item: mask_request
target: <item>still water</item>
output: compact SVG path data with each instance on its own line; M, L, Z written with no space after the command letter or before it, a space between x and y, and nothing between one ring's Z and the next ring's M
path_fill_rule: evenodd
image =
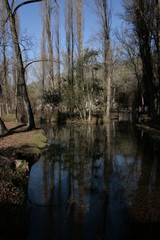
M153 239L160 239L160 150L160 146L141 131L136 129L130 122L116 122L114 121L107 125L97 126L79 126L53 127L48 130L49 145L48 149L44 151L39 160L31 167L28 190L28 206L30 214L30 224L26 240L97 240Z

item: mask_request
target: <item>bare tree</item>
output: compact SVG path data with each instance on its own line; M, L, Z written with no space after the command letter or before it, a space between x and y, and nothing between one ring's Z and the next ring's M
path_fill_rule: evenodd
M67 54L67 67L68 69L67 68L68 72L68 83L70 86L71 76L71 0L67 0L66 3L66 38Z
M11 62L12 66L12 74L14 86L14 96L15 112L16 122L18 122L18 110L19 96L20 98L20 100L22 96L20 97L19 88L19 86L17 76L17 70L15 58L16 57L13 57ZM14 56L14 54L12 55Z
M106 91L105 100L105 112L108 118L110 114L111 96L111 55L110 36L110 12L108 6L108 1L106 0L95 0L96 8L97 8L97 12L101 22L102 29L102 33L103 39L102 38L103 43L103 47L104 65L104 69L105 87L105 93Z
M76 0L76 9L77 25L77 34L78 50L78 55L80 59L82 58L83 54L83 5L82 0Z
M51 22L52 16L53 4L52 0L45 0L44 8L45 20L45 24L46 34L48 46L49 63L49 73L50 85L53 90L54 88L54 74L53 57L53 41L52 26Z
M67 55L67 62L68 80L68 85L70 89L70 101L71 99L70 106L70 111L73 112L72 99L73 101L73 92L74 74L74 37L74 28L75 10L75 3L72 1L74 0L67 0L66 3L66 37Z
M6 23L5 25L6 17L7 17L5 12L2 9L2 3L0 6L1 10L0 17L0 21L1 37L2 55L3 58L2 63L2 79L1 88L2 92L1 92L3 100L3 102L2 107L6 114L7 113L8 113L9 98L8 83L8 62L7 55L6 50L7 52L8 36L8 27Z
M74 83L74 50L75 46L74 48L75 44L75 31L74 27L75 17L75 13L74 13L75 11L74 4L73 0L71 0L71 63L72 79L72 87Z
M41 78L42 82L42 93L45 89L45 83L46 67L46 61L45 63L46 55L46 48L45 44L46 40L45 35L45 23L44 16L42 16L42 29L41 44L41 57L42 63L41 61L42 76L42 80Z
M60 93L60 9L59 0L58 0L56 5L55 8L55 23L56 21L55 30L55 41L57 56L57 78L59 91Z
M7 20L9 20L10 27L13 43L14 48L16 56L17 64L17 70L18 78L22 88L22 95L27 115L28 121L28 128L31 129L35 128L35 124L32 110L30 102L28 95L25 79L25 71L22 58L22 55L19 43L18 35L16 27L16 18L15 20L16 11L22 6L26 4L28 4L41 1L42 0L35 0L23 2L16 7L15 8L13 11L12 8L14 1L12 1L11 5L10 5L8 0L2 0L3 4L8 16Z
M84 81L83 76L83 20L84 16L83 11L83 1L81 0L75 0L75 4L76 18L76 22L77 30L76 28L77 34L77 39L78 55L78 61L79 69L77 77L78 77L79 83L78 83L80 86L80 82L83 81Z
M127 59L127 66L128 64L130 71L135 75L137 82L136 86L137 84L138 93L137 93L139 101L139 105L143 110L144 108L144 93L142 81L142 63L141 59L139 55L139 48L137 44L137 40L135 35L134 34L130 35L125 27L124 29L123 29L121 29L121 33L116 33L117 38L120 44L119 46L119 50L125 59ZM123 70L124 72L124 69Z

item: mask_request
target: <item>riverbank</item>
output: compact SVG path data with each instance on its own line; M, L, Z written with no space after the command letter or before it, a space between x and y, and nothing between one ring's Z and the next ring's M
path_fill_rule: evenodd
M0 138L0 216L1 214L0 223L0 239L7 239L12 235L17 239L23 239L23 235L27 228L28 216L27 210L25 205L27 197L28 178L30 165L31 166L39 157L42 149L47 146L47 140L44 132L42 129L38 129L30 131L27 131L27 126L23 125L18 125L12 122L5 122L6 125L9 131L9 134L5 136ZM8 225L10 230L8 233Z
M148 122L149 123L144 123L136 124L137 127L142 130L152 138L150 139L152 139L158 143L160 143L160 126L159 124L155 124Z
M0 138L0 151L3 151L4 154L8 156L13 156L13 153L18 154L18 153L21 149L24 150L20 152L26 152L26 156L28 159L28 154L30 154L30 150L34 155L39 156L37 155L41 152L39 151L47 146L46 145L47 140L44 131L41 129L37 129L30 131L27 130L27 126L23 124L20 125L12 123L13 122L11 122L5 123L6 126L9 131L7 135L3 137Z

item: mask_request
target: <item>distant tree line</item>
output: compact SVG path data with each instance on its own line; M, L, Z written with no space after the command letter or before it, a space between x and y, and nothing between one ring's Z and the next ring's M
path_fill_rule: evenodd
M107 0L94 0L95 11L99 24L98 42L97 47L95 42L95 48L85 48L83 43L84 15L85 1L79 0L65 0L65 27L66 45L65 49L61 47L60 14L62 6L60 0L41 0L25 1L16 6L16 1L3 0L0 4L0 117L2 123L3 115L11 112L16 114L16 119L24 113L27 117L28 127L31 129L35 127L35 113L43 118L49 115L58 115L65 114L71 117L78 116L83 121L91 121L92 117L97 114L106 115L108 120L112 111L117 111L121 109L138 109L145 110L148 115L153 119L159 115L160 107L160 0L124 0L123 4L125 11L125 15L121 16L126 23L124 28L121 32L117 32L117 39L115 45L111 38L111 17L112 13L109 4ZM42 28L40 52L40 57L29 61L28 56L33 44L27 35L21 33L19 26L21 20L18 14L18 9L26 4L36 3L34 2L40 2L40 11L42 22ZM27 84L28 73L30 64L33 66L34 82Z

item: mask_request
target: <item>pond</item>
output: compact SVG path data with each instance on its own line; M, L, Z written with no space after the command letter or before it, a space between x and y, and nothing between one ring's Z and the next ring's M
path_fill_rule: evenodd
M127 121L112 121L110 124L98 126L77 126L51 127L48 131L49 144L48 149L43 152L38 162L33 165L30 172L28 191L29 227L26 240L84 240L89 239L96 240L155 239L160 239L160 150L159 145L143 132L136 129L132 123Z

